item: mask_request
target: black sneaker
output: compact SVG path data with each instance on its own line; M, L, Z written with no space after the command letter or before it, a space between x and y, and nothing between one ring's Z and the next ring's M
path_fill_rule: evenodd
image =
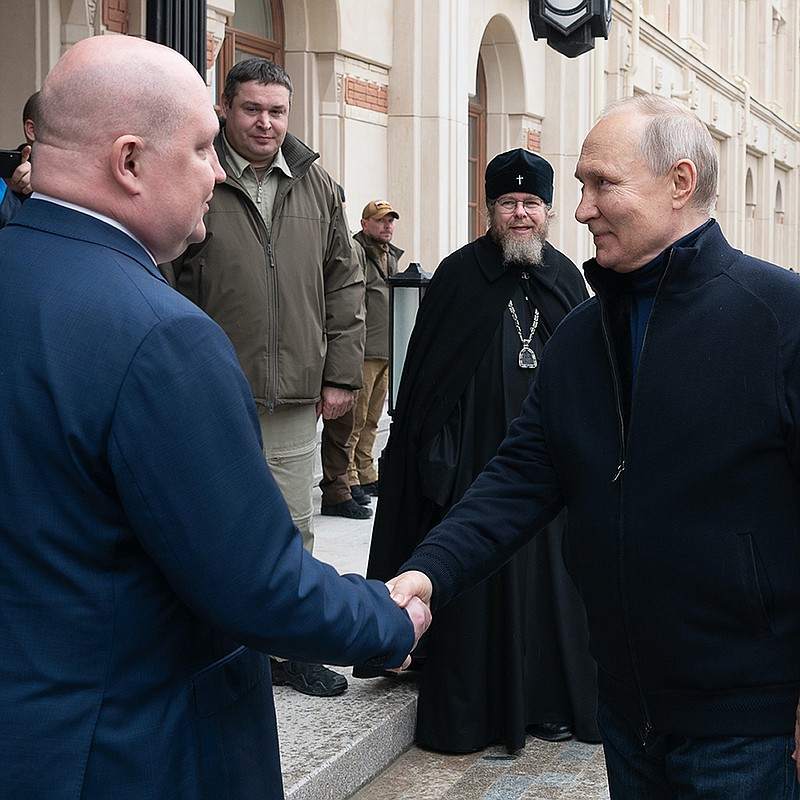
M341 503L330 505L321 505L321 515L336 516L352 519L359 519L361 520L370 518L374 513L371 508L360 505L351 498Z
M289 685L298 691L309 695L321 697L330 697L340 695L347 689L348 685L346 678L342 675L321 665L304 663L292 661L281 661L271 658L272 679L273 686Z
M379 483L376 479L376 481L369 483L361 485L361 488L365 493L374 497L378 497L379 491Z
M371 502L371 496L365 492L363 488L359 485L354 485L350 487L352 499L361 506L368 506Z

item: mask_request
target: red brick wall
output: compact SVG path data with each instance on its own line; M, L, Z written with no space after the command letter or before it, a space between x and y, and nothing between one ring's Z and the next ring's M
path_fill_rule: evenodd
M527 150L538 153L541 153L541 133L538 131L529 130L527 132L527 139L526 146Z
M103 23L108 30L117 33L128 34L128 0L103 0Z
M347 76L345 80L345 100L346 104L377 111L384 114L388 113L388 88L384 86L353 77Z

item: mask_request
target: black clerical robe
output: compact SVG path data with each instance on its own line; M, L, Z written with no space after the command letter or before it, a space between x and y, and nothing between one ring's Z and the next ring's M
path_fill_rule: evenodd
M572 262L549 244L545 246L542 265L524 271L517 265L503 266L500 248L488 234L448 256L436 270L418 314L408 350L388 442L380 463L380 490L368 569L369 578L390 579L424 536L460 498L497 449L532 384L536 370L519 368L520 335L528 337L536 308L540 314L531 346L537 360L547 339L564 316L587 296L584 280ZM583 607L561 561L560 543L564 522L562 515L498 572L439 611L425 642L418 709L417 744L446 752L469 752L499 741L513 752L525 744L526 726L542 722L563 722L574 726L580 739L598 740L595 724L596 684L594 663L589 655ZM513 301L520 332L507 306Z

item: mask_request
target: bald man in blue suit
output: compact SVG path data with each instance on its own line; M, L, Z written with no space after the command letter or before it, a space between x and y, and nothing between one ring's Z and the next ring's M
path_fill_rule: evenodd
M218 125L202 79L182 57L167 48L126 36L83 40L66 53L44 82L37 133L34 196L0 236L0 631L0 795L28 800L91 798L263 800L283 798L268 653L301 660L400 666L431 618L422 605L408 613L394 605L384 584L338 573L307 554L263 458L256 409L232 348L221 328L166 284L156 267L204 236L203 215L215 184L224 178L212 145Z

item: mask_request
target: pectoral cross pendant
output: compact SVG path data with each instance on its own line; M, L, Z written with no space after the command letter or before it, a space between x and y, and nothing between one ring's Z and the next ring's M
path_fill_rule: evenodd
M518 364L520 368L533 369L539 365L535 354L531 348L526 345L522 347L519 353Z

